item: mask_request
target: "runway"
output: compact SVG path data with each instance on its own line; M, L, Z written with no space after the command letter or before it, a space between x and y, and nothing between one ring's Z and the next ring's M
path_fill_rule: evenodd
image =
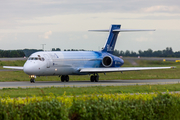
M0 82L0 89L7 88L19 88L17 87L24 88L32 88L53 87L80 87L97 86L121 86L138 85L144 85L165 84L171 84L180 83L180 79L158 79L156 80L103 80L98 82L82 81L71 81L67 82L55 81L36 81L36 83L30 83L29 81L25 82Z
M27 58L24 58L21 57L17 58L0 58L0 61L9 61L22 60L27 60Z

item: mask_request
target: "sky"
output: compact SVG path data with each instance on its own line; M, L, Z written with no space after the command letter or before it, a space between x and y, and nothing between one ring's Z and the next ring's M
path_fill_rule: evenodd
M127 50L134 51L151 49L154 50L162 50L168 47L172 47L173 51L180 51L180 1L176 0L102 0L91 0L87 1L83 0L5 0L0 0L0 49L6 50L23 49L42 49L44 43L44 49L48 51L54 48L59 48L62 50L67 49L71 49L100 50L104 45L108 37L108 33L94 32L88 32L88 30L105 29L109 29L111 24L120 24L122 29L156 29L156 31L150 32L124 32L119 34L116 44L115 49L124 51Z

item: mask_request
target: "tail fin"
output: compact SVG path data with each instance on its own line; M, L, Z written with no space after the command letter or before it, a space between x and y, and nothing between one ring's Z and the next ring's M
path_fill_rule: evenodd
M121 26L122 25L111 25L111 27L109 31L109 35L105 45L102 51L104 52L108 52L111 53L115 50L114 49L118 35L120 31L114 31L112 30L117 30L118 29L119 30Z
M142 31L156 31L153 29L120 29L121 27L121 25L111 25L110 29L108 30L89 30L89 31L104 32L109 32L109 35L105 45L102 51L105 52L113 53L116 42L119 32L127 32Z

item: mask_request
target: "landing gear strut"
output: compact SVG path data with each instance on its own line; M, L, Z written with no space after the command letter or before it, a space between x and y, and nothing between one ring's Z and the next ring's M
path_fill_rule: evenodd
M66 82L64 81L69 82L69 76L67 75L62 75L61 78L61 82Z
M95 76L95 74L91 76L90 79L91 82L95 82L93 81L98 82L99 80L99 75L97 73Z

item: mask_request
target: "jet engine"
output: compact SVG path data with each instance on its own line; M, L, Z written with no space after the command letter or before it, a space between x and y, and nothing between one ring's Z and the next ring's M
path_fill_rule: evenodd
M102 61L103 66L106 67L111 67L113 63L113 61L112 57L108 56L105 56Z

